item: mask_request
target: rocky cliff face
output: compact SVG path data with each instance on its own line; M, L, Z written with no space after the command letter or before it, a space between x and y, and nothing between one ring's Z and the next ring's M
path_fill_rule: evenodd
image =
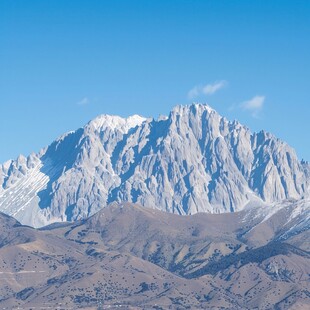
M14 216L23 223L38 226L58 221L75 220L89 216L113 201L128 201L178 214L193 214L198 212L219 213L239 211L249 204L271 204L287 199L300 199L308 196L309 178L309 164L299 161L293 149L272 135L266 132L252 133L249 129L237 122L228 121L207 105L194 104L189 106L176 106L168 116L157 120L133 116L126 119L115 116L99 116L84 127L64 135L38 154L33 154L26 158L21 156L15 161L9 161L0 167L0 210Z

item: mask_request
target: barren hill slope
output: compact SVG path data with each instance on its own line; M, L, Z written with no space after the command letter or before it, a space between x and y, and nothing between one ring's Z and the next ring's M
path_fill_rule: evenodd
M180 216L127 203L123 204L112 204L88 219L72 223L55 224L38 230L23 226L7 216L0 214L0 223L10 234L11 238L2 243L0 249L0 306L9 309L20 306L26 309L33 307L59 306L66 309L87 308L97 309L101 305L114 307L121 305L126 308L157 309L184 309L188 307L199 309L241 309L250 308L269 309L275 307L279 309L305 309L310 306L309 287L309 224L304 223L303 228L299 230L293 229L299 221L294 217L290 221L291 211L290 206L267 216L254 208L237 213L227 214L197 214L193 216ZM283 234L283 224L292 227L292 234Z

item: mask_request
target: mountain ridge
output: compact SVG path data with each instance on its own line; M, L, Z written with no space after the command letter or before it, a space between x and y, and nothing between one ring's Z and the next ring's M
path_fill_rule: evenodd
M259 208L232 213L218 214L197 214L190 216L182 216L125 202L120 204L113 203L88 218L71 223L50 225L39 230L20 225L16 220L0 212L0 225L2 233L0 237L0 305L7 309L49 307L96 309L100 305L107 308L146 309L281 309L308 309L310 304L309 287L309 229L283 236L283 225L288 232L297 222L286 220L291 216L292 206L279 209L267 219L260 212Z
M81 128L62 136L40 152L26 157L20 155L16 161L10 161L0 166L0 211L13 215L21 222L36 227L59 221L74 220L88 217L113 201L121 202L126 201L156 208L169 212L181 214L194 214L198 212L218 213L239 211L245 208L248 204L271 205L287 199L297 200L309 197L309 165L305 162L300 162L294 150L285 143L271 134L264 131L253 133L246 127L235 121L229 121L207 105L193 104L186 106L176 106L167 117L162 117L156 120L135 115L127 118L103 115L99 116Z

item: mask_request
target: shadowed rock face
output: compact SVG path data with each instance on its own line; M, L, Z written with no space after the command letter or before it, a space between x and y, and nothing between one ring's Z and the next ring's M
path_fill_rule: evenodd
M143 206L153 206L157 209L179 214L194 214L198 212L218 213L241 211L247 204L271 204L287 199L300 199L308 195L309 177L309 165L305 162L299 162L293 149L267 132L252 133L236 121L230 123L207 105L195 104L189 106L179 106L174 108L168 117L157 120L147 119L136 116L125 119L115 116L100 116L78 130L64 135L38 154L33 154L26 158L21 156L15 161L9 161L0 167L0 210L15 217L22 223L37 227L58 221L73 221L90 216L113 201L138 203Z
M0 306L11 309L15 307L27 308L58 306L65 309L78 308L96 309L102 307L122 307L126 309L247 309L308 309L310 305L309 286L310 265L309 260L309 203L305 201L300 203L289 202L270 213L269 209L253 208L236 213L222 214L198 214L191 216L180 216L128 203L110 205L88 219L71 223L52 224L39 230L23 226L8 216L0 214L0 224L4 233L10 232L10 236L0 247Z

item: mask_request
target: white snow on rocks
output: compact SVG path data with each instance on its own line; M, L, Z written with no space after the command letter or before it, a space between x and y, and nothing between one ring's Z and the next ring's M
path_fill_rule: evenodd
M130 116L127 118L123 118L118 116L106 115L105 114L97 117L93 120L89 122L89 125L94 127L96 131L101 131L107 128L114 130L118 130L124 133L127 133L130 129L141 125L145 120L146 122L146 118L143 117L138 115L134 115Z
M200 212L218 213L239 211L250 205L266 205L275 210L287 199L300 200L309 196L309 164L299 161L294 150L285 143L266 132L253 133L246 127L236 121L230 122L209 106L201 104L194 104L187 106L176 106L167 117L159 117L157 121L136 115L126 118L116 116L102 115L89 122L86 126L73 132L67 133L37 154L33 154L26 158L21 156L15 161L9 161L0 167L0 211L16 216L22 223L37 226L58 221L71 221L90 216L113 201L138 203L143 206L180 214L192 214Z

